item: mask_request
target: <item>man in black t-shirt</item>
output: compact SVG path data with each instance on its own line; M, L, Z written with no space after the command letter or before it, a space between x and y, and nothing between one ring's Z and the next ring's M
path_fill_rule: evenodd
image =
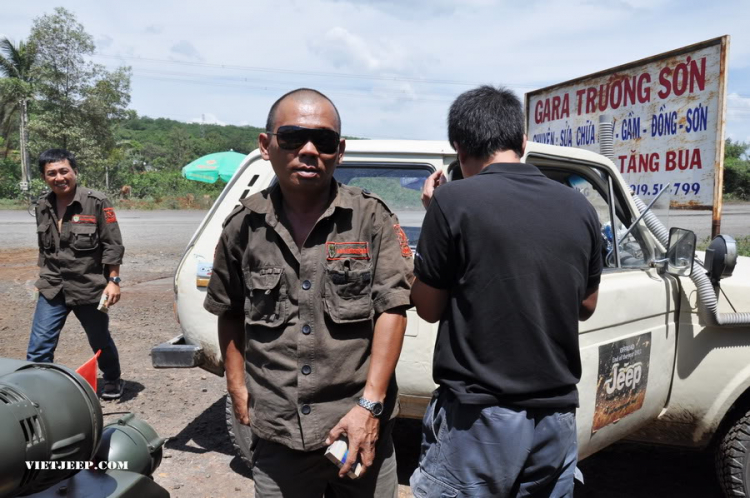
M520 162L525 146L523 109L519 100L508 90L484 86L460 95L450 108L448 123L449 140L457 153L464 180L447 183L439 171L430 177L423 188L423 202L428 206L415 258L415 276L412 299L421 318L431 322L440 322L433 363L433 378L439 386L425 414L421 463L410 480L416 498L438 496L504 497L509 496L572 497L577 454L575 411L578 404L576 385L582 374L577 332L579 320L587 320L595 310L602 267L600 226L595 210L579 192L547 178L536 167Z

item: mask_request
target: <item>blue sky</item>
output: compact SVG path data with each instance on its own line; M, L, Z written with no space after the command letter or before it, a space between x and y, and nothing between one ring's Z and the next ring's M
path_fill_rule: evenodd
M142 115L212 123L263 125L269 106L284 92L302 86L313 87L329 95L339 107L346 135L376 138L444 139L447 108L458 94L479 84L505 84L519 94L718 36L730 34L726 136L750 142L750 3L746 0L716 0L712 3L687 0L528 0L524 2L501 0L366 0L216 1L169 0L116 2L81 0L17 2L0 17L0 35L16 40L27 38L33 19L62 5L73 12L97 42L95 61L110 68L128 64L133 70L131 107Z

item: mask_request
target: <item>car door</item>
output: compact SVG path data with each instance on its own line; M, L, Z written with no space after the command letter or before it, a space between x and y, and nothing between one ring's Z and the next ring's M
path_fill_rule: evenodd
M580 324L579 337L582 365L582 377L578 386L580 406L577 413L579 456L583 458L628 435L647 422L658 417L668 399L674 367L679 288L677 280L649 265L660 250L642 224L636 225L619 246L619 266L615 260L611 248L615 232L620 239L637 216L631 209L618 181L614 179L615 219L613 224L609 207L608 182L612 171L603 164L599 165L550 154L530 154L526 161L538 166L548 176L579 190L595 207L602 225L602 235L610 249L605 249L605 266L600 283L597 310L589 320Z

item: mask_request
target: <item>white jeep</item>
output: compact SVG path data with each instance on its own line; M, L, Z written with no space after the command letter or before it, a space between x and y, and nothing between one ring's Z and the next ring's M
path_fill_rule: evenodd
M601 222L606 251L597 309L592 318L580 324L580 347L584 372L578 387L581 404L577 414L580 459L584 458L622 438L633 437L666 444L700 448L715 444L718 477L727 496L744 496L750 492L750 314L732 312L750 309L750 258L736 257L731 237L717 237L706 255L709 274L694 259L695 234L684 230L667 231L654 216L639 199L633 197L614 164L602 155L578 149L528 143L524 161L536 165L545 175L580 191L595 207ZM240 200L271 185L276 180L270 164L256 151L250 153L195 232L178 267L174 282L176 312L184 334L152 349L153 365L159 368L200 367L217 375L224 375L217 334L217 318L203 309L203 301L223 220ZM451 182L461 173L454 165L455 153L447 142L348 140L344 160L334 175L339 182L368 189L382 197L397 215L413 247L418 242L424 211L419 198L424 179L437 169L444 170ZM432 377L432 360L437 325L420 320L414 310L409 310L406 336L397 370L402 417L420 418L435 386ZM249 428L237 424L228 405L227 420L231 437L241 456L249 461ZM736 262L734 276L719 285L718 280L731 274Z

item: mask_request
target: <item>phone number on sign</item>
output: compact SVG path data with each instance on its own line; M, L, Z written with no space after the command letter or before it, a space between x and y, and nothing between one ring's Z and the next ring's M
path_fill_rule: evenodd
M657 195L667 184L634 184L629 186L632 192L637 195ZM701 183L682 183L676 182L670 186L672 194L676 195L681 193L687 195L691 194L696 195L700 192L701 187Z

